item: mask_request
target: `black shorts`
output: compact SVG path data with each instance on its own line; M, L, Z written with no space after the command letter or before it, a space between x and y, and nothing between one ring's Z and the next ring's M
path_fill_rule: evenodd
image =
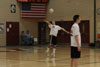
M50 44L52 45L56 45L57 43L57 37L52 35L50 35Z
M78 51L77 47L71 47L71 58L80 58L81 54L82 53Z

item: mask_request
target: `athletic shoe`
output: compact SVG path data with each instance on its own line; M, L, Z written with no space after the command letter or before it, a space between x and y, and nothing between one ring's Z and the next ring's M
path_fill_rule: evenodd
M53 53L50 55L53 57L55 57L55 54Z

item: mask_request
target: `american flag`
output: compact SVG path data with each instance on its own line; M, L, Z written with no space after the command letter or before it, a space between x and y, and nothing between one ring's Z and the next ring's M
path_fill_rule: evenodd
M28 2L30 0L16 0L19 2Z
M21 3L21 17L24 18L28 18L41 19L46 18L46 3Z
M46 3L50 0L16 0L19 2L35 2L42 3Z

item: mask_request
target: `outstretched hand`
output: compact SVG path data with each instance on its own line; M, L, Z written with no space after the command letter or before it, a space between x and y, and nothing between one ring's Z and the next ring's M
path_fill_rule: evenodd
M70 32L70 36L74 36L71 34Z
M73 36L72 33L68 32L67 34L70 34L68 35Z
M43 21L47 23L48 25L52 24L46 19L43 19Z
M47 22L47 19L46 19L41 20Z

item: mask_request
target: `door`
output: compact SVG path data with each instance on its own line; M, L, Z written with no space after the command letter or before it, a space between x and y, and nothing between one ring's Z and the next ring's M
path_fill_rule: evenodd
M87 21L83 20L85 21L81 21L80 25L80 29L81 33L82 43L90 43L90 27L88 19Z
M57 39L58 44L59 42L62 43L70 43L70 35L65 33L64 31L59 31ZM57 21L56 24L62 27L68 31L70 31L71 27L71 21Z
M80 28L81 35L82 41L82 43L90 43L90 28L89 21L88 20L84 20L79 24ZM58 42L65 43L70 43L70 36L62 31L59 31L57 39ZM70 31L72 24L73 26L73 21L57 21L56 24L64 28L68 31Z
M39 22L38 25L38 34L39 44L43 44L46 43L46 23L44 22Z
M18 46L19 44L19 22L7 22L6 25L6 42L7 46Z

